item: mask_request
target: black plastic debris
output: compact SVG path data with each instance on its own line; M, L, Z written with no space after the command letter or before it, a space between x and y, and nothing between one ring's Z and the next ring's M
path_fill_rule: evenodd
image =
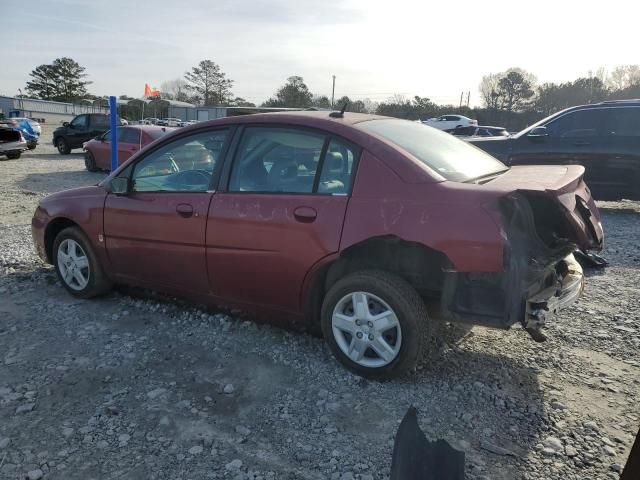
M579 249L574 251L574 257L580 264L584 268L603 268L608 266L608 261L602 257L594 253L590 252L585 252Z
M464 480L465 474L465 453L453 448L446 440L429 441L418 425L416 409L412 406L407 411L400 425L395 439L391 470L391 480Z

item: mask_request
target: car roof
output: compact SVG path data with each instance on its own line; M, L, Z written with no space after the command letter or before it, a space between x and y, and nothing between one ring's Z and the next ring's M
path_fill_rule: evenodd
M274 120L275 123L300 123L309 126L316 126L320 128L329 124L339 124L347 126L352 126L358 123L370 120L381 119L391 119L391 117L370 114L346 112L341 116L331 116L332 111L327 110L325 111L294 111L263 113L227 117L206 121L198 122L198 127L205 127L209 125L225 124L262 123L268 123L269 120Z
M144 131L157 131L161 130L170 132L171 131L175 130L174 128L170 127L166 127L154 125L124 125L122 126L118 126L118 128L123 128L136 129Z

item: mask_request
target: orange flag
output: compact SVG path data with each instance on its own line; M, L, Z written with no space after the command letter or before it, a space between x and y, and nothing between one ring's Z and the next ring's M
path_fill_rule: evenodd
M146 83L145 82L144 95L147 96L158 96L160 95L160 91L153 89Z

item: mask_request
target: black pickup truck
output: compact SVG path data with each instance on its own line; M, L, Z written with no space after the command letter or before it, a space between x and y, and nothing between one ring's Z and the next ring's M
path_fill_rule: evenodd
M110 129L110 122L108 114L93 114L84 114L78 115L70 122L66 122L60 127L53 132L53 145L56 146L60 154L69 154L72 149L81 148L84 142L103 134ZM118 124L122 123L119 118Z

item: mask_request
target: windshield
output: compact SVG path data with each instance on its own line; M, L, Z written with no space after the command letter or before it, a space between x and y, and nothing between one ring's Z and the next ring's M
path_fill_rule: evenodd
M503 163L479 149L449 134L416 122L396 119L384 119L382 120L370 120L356 124L357 128L379 136L395 144L408 152L446 179L458 182L463 182L497 173L508 169Z

